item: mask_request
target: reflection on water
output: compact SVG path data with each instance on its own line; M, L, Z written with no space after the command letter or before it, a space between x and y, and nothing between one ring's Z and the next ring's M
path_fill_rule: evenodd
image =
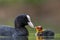
M2 36L1 38L0 36L0 40L28 40L28 37L26 36L18 36L14 37L8 36Z
M54 40L54 36L46 36L42 38L45 40Z
M14 40L28 40L28 36L17 36L12 39Z
M60 38L54 38L52 39L42 39L45 40L60 40Z
M60 37L56 37L52 36L54 37L50 36L43 36L45 37L41 36L38 36L37 35L36 40L60 40Z
M37 37L39 38L35 40L60 40L60 36L59 38L57 37L47 37L39 36L41 37Z
M54 40L54 38L45 38L42 40Z
M0 37L0 40L28 40L28 37L24 36L14 37L15 38L11 37L5 37L7 36L3 37ZM59 38L57 37L44 37L40 36L39 38L38 36L39 40L60 40L60 36ZM30 37L29 40L38 40L34 37Z
M10 36L0 36L0 40L12 40L14 39Z

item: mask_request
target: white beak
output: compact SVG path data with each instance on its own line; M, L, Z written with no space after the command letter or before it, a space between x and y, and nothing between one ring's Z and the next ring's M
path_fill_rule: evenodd
M29 19L28 25L33 28L34 28L33 22L32 24L29 14L28 16L27 14L28 21Z
M28 22L28 25L32 28L34 28L34 26L32 22Z

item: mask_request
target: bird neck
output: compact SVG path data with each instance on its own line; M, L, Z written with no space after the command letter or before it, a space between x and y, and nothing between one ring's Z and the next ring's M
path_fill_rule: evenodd
M21 25L17 24L15 25L15 29L25 28L25 25L23 25L19 24Z

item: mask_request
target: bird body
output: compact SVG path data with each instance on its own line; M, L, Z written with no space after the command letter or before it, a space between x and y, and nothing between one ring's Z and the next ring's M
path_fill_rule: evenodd
M36 34L36 40L40 40L47 39L53 39L54 37L54 32L50 30L46 30L45 28L45 30L41 27L43 26L37 26L36 28L35 26L36 32L35 36Z
M15 18L14 24L14 28L8 27L10 26L7 26L3 25L5 26L1 25L0 28L0 36L10 36L14 39L11 40L28 40L28 37L29 33L25 26L28 25L32 27L33 29L34 27L33 23L32 23L29 15L25 14L22 14L18 16ZM5 40L5 39L4 38L4 40ZM10 39L9 38L9 40L10 40Z

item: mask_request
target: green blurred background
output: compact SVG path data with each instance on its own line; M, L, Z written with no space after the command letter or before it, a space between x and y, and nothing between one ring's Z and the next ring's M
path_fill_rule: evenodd
M41 25L42 27L46 29L50 29L50 30L53 30L55 33L60 33L60 0L0 0L0 23L1 25L10 25L10 26L14 26L14 20L16 16L22 14L26 13L26 14L29 14L31 16L32 21L34 23L35 26ZM29 31L31 33L33 32L34 34L35 30L28 27L27 27L29 29ZM33 30L33 31L32 31ZM34 31L34 32L33 31Z

